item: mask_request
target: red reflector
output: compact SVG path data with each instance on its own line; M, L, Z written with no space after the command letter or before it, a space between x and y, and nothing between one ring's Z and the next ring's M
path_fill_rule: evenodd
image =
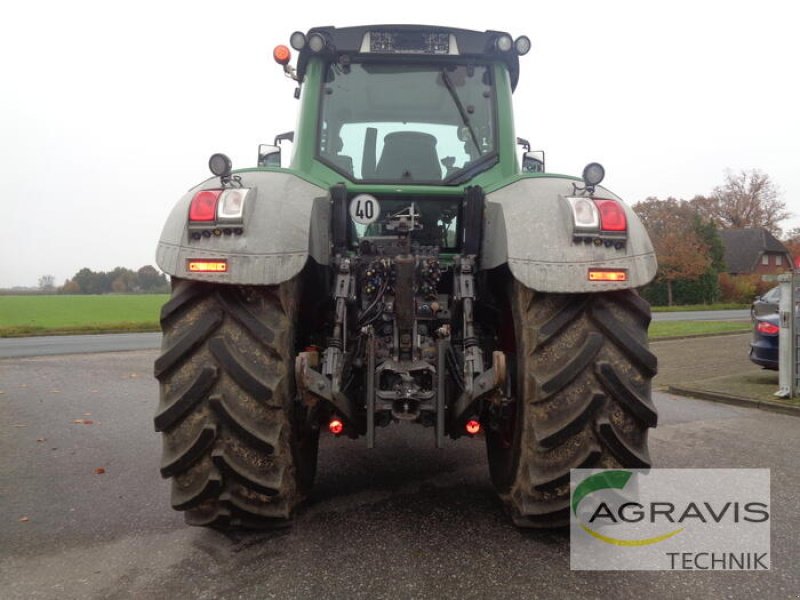
M481 423L473 418L466 423L465 428L466 432L471 435L475 435L479 433L481 429Z
M600 213L601 231L626 231L627 227L627 222L625 213L623 208L620 204L613 200L601 199L593 199Z
M330 420L330 421L328 426L329 430L332 434L337 435L341 434L344 428L343 422L339 418L334 418Z
M197 273L201 272L222 273L227 272L227 260L203 260L189 259L187 267L188 271Z
M288 47L284 45L279 45L274 48L273 55L274 60L279 64L284 65L288 64L291 58L291 53Z
M217 203L222 190L205 190L196 193L191 202L189 214L189 220L194 221L211 222L215 221L217 208Z
M759 321L756 327L757 331L763 334L770 335L774 335L778 334L780 330L779 327L770 323L762 321Z
M622 282L627 281L627 270L613 270L589 269L588 274L588 278L590 281L605 282Z

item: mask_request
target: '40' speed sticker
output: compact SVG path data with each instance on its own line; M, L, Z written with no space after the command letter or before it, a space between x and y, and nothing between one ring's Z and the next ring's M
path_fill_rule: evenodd
M370 195L366 194L360 194L352 199L349 208L349 213L351 218L354 223L362 225L368 225L374 223L380 215L380 207L377 199Z

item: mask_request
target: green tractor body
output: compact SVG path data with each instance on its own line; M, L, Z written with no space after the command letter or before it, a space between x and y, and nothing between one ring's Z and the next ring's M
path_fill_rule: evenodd
M281 168L280 145L261 147L256 168L232 170L226 156L215 155L209 164L215 176L191 190L174 206L157 248L157 264L173 278L173 297L162 310L163 353L154 367L162 389L155 427L165 435L162 474L173 479L172 504L197 525L265 527L287 521L312 486L320 432L364 438L369 448L380 442L379 429L403 421L430 428L433 442L441 448L446 437L485 436L493 483L519 526L559 526L567 521L569 470L578 467L649 466L646 431L657 423L649 388L657 363L647 348L648 307L633 291L655 276L656 256L639 219L617 196L599 185L603 168L593 162L580 178L546 173L541 154L519 151L513 122L512 95L530 41L503 33L416 26L318 28L291 36L299 57L294 68L284 47L275 55L298 86L301 114L295 132L277 137L294 140L289 168Z

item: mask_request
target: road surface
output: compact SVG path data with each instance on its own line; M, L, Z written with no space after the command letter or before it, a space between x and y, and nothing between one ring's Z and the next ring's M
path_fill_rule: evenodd
M800 482L795 461L800 452L800 419L655 393L661 423L650 435L652 458L660 467L770 467L775 521L772 532L773 569L763 573L570 572L568 536L562 532L528 532L515 529L501 510L490 484L483 445L479 439L448 443L445 449L434 450L431 430L397 426L379 430L377 448L368 452L362 441L326 437L322 444L318 479L310 504L298 517L293 528L275 532L227 534L184 526L181 516L170 509L168 484L159 477L160 442L151 425L159 391L151 375L155 351L0 359L0 597L13 599L126 598L371 598L644 598L795 598L800 591L800 520L796 517Z
M134 333L128 334L68 335L64 336L41 336L10 338L0 338L0 358L43 356L83 353L111 352L156 349L160 347L161 333Z

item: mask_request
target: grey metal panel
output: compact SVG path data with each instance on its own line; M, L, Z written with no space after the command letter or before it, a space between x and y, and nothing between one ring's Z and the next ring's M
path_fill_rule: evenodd
M163 229L156 253L156 262L161 269L170 275L182 278L236 284L271 285L288 280L301 271L310 253L317 261L324 264L328 262L327 232L320 232L319 224L312 228L312 212L315 219L324 218L328 195L326 191L290 173L253 171L239 174L243 186L251 189L245 208L243 235L231 235L191 240L187 228L189 205L196 192L205 189L219 189L219 180L215 178L207 180L184 195L173 209ZM186 268L188 259L228 259L228 271L224 273L205 274L188 272Z
M520 180L487 195L487 209L485 215L485 230L480 268L489 269L508 263L514 277L526 286L539 291L557 293L598 292L639 287L651 281L655 275L657 267L656 257L648 235L636 214L616 196L604 188L598 187L592 197L614 199L621 203L625 210L628 223L628 240L624 249L573 242L571 211L564 197L575 195L572 180L555 177L538 177ZM588 268L628 268L628 282L588 282Z
M774 395L786 398L794 397L797 387L796 350L797 352L796 325L797 315L793 314L794 298L796 287L796 275L789 273L778 275L781 294L778 309L780 330L778 343L779 375L779 390Z

